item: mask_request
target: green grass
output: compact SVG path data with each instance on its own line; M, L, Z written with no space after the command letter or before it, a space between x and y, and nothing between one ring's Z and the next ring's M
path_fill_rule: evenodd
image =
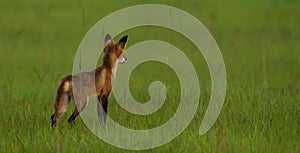
M156 27L142 27L129 30L125 32L131 37L128 46L143 40L156 39L169 42L181 49L192 61L193 65L196 65L201 87L201 97L197 113L188 127L183 133L167 144L154 149L146 150L146 152L300 152L300 38L299 1L294 0L284 1L274 1L264 0L244 1L232 0L224 2L220 0L210 1L202 1L190 0L183 2L172 1L168 2L138 0L102 2L70 1L6 1L0 0L0 106L1 110L0 137L0 152L124 152L130 150L123 150L110 145L97 138L84 124L79 117L76 121L76 127L68 125L67 120L74 106L72 105L69 111L60 118L60 125L56 131L52 131L50 127L50 116L53 112L53 105L57 84L64 75L71 73L74 56L81 40L87 31L98 21L105 16L122 8L133 5L147 3L157 3L169 5L183 9L199 19L210 31L219 45L225 61L227 72L227 93L223 109L217 121L211 130L204 136L198 136L199 125L205 113L210 93L210 78L208 69L202 56L191 43L174 31ZM149 62L141 65L134 71L130 79L130 90L136 99L142 102L149 100L148 89L150 82L157 80L165 81L168 91L168 99L158 112L148 116L140 116L131 114L119 106L112 96L109 103L109 115L117 122L125 126L135 129L143 129L152 128L166 122L178 108L179 99L178 79L171 69L162 64ZM149 77L153 73L155 77Z

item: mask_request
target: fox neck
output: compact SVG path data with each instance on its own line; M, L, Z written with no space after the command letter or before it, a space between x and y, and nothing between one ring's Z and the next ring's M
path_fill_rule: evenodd
M103 67L110 70L112 72L113 78L115 78L117 70L118 63L117 58L117 57L113 55L111 56L107 56L103 58L103 63L101 67Z

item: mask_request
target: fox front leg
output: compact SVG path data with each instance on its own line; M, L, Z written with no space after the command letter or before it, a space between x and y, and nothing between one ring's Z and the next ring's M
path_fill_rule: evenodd
M106 124L107 106L108 108L108 98L105 96L98 96L98 106L97 104L98 108L97 106L98 114L98 118L100 125L102 125L104 128Z

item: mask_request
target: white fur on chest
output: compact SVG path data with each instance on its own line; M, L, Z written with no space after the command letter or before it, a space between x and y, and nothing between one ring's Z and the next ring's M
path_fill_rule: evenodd
M116 62L116 63L113 70L113 78L117 77L116 76L118 64L118 62Z

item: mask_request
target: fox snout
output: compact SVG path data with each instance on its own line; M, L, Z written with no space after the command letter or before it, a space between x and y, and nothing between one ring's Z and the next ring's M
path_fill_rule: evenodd
M127 58L124 56L118 60L118 63L122 64L127 62Z

